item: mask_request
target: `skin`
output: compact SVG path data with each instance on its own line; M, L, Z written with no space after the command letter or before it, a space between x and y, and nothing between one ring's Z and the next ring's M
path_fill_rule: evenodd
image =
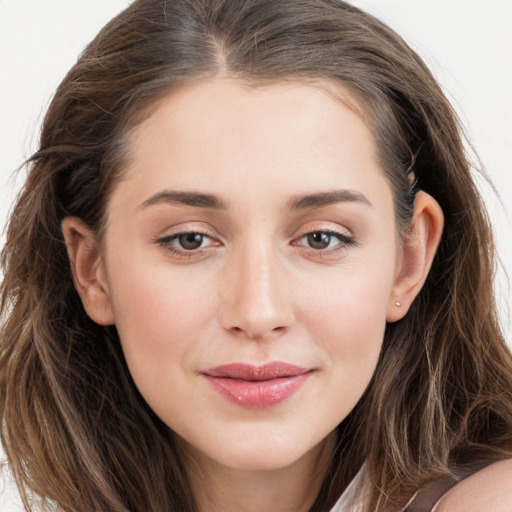
M335 428L355 406L372 377L379 355L386 323L402 319L425 280L442 231L443 215L435 200L423 192L418 193L409 237L404 241L396 229L392 192L379 164L373 135L351 104L355 103L344 90L336 92L348 101L338 101L322 87L295 83L252 88L225 78L188 86L167 96L132 135L130 163L109 201L103 247L78 218L66 218L62 226L78 291L91 318L101 325L116 324L129 368L139 390L153 410L182 439L182 454L200 510L305 511L314 503L335 438ZM297 392L276 406L253 410L232 403L210 386L201 372L221 364L243 362L256 365L279 360L309 369L309 378ZM215 195L221 204L184 204L177 191ZM185 250L177 234L199 233L200 247ZM312 244L312 232L329 242L325 248ZM316 194L313 206L300 198Z
M469 477L454 487L441 498L433 512L482 512L486 511L501 512L510 512L512 509L512 458L493 464Z

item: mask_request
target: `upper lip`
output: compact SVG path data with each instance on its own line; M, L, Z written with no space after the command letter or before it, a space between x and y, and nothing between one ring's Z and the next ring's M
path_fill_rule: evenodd
M250 381L260 381L297 376L311 371L310 369L279 361L275 361L261 365L256 365L244 363L232 363L210 368L201 372L203 374L211 377L240 379Z

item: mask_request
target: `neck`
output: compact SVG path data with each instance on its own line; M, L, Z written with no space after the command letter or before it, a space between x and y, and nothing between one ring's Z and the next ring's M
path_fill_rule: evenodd
M289 466L270 470L247 470L226 467L207 457L194 451L190 446L182 447L185 453L183 458L198 512L281 512L307 512L316 500L330 461L336 441L336 433L334 432L322 442Z

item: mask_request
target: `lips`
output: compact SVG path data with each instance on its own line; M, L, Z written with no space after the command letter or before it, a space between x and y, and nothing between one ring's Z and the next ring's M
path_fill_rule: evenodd
M242 363L226 364L200 372L215 390L228 400L240 406L251 409L262 409L274 406L284 401L299 390L312 373L313 370L282 362L274 362L259 366Z

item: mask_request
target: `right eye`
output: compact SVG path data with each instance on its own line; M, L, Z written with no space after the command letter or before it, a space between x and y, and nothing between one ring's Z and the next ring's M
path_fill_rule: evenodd
M210 247L217 243L207 234L197 231L190 231L188 232L183 232L163 237L157 240L157 243L173 255L179 257L189 257L201 254Z
M192 232L176 235L173 241L177 243L182 249L187 250L195 250L200 248L208 237L201 233Z

